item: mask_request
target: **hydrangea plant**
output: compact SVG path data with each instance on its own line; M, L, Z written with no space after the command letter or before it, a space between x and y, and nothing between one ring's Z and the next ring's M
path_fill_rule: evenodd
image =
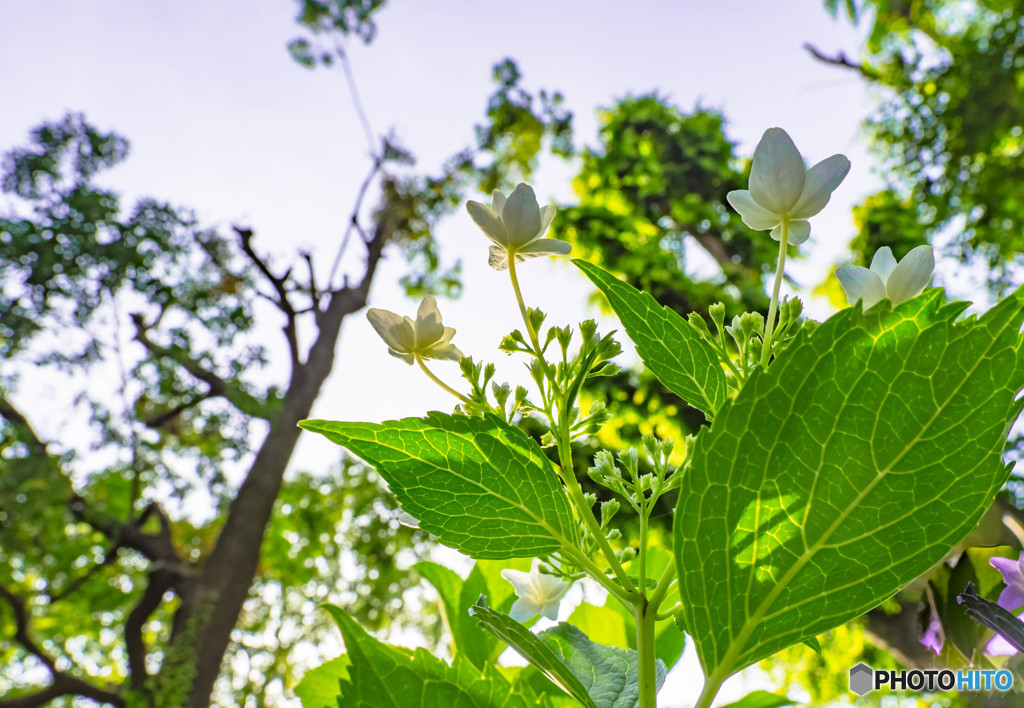
M584 382L615 370L616 340L588 321L572 327L545 326L544 312L527 307L515 270L529 257L569 253L569 244L545 237L555 207L540 207L532 189L522 183L508 196L496 191L490 206L470 201L468 212L490 241L489 266L507 273L523 322L502 341L500 350L526 359L533 389L495 383L495 367L460 355L431 298L424 301L416 320L373 309L368 316L392 355L421 368L455 398L454 411L378 423L309 420L300 424L365 459L386 479L405 512L441 542L479 561L466 579L431 563L417 568L439 590L455 652L452 664L422 650L412 652L376 642L339 608L329 608L343 633L347 654L316 677L325 688L306 706L562 706L655 708L666 669L658 639L665 625L684 629L696 648L706 680L697 708L710 707L722 683L734 673L795 643L814 643L816 636L877 606L937 563L973 529L1009 475L1001 453L1022 404L1015 398L1024 384L1024 288L980 316L963 316L968 303L948 301L940 288L925 289L934 263L930 249L916 249L898 265L887 248L875 255L870 269L847 267L838 273L853 305L818 324L802 318L799 299L779 299L787 250L808 240L811 218L823 209L849 169L847 158L837 154L808 169L788 134L777 128L766 131L754 154L749 187L727 197L751 229L769 230L780 245L769 315L745 313L726 325L722 306L685 318L590 262L572 261L606 297L644 363L667 388L704 413L709 422L696 437L676 442L645 436L639 449L597 453L588 471L574 468L573 445L609 420L603 404L581 404ZM634 622L632 646L605 646L565 621L535 634L522 623L540 615L553 619L568 587L584 578L600 585ZM674 506L670 556L658 557L649 521L657 503ZM464 385L447 384L425 366L424 359L459 360ZM528 659L532 672L498 671L495 660L506 644ZM579 484L583 473L602 489L601 504ZM545 427L540 441L519 426L528 417ZM626 509L639 523L619 526L612 519ZM638 528L637 537L623 538L620 528Z

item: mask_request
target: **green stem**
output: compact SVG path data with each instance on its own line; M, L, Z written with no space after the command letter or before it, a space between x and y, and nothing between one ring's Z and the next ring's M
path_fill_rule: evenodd
M710 675L706 680L699 698L693 708L711 708L713 702L724 680L729 677L715 672Z
M772 298L765 328L765 334L761 359L762 368L767 367L770 356L775 317L777 309L781 284L783 277L788 242L789 228L789 217L783 217L779 251Z
M419 355L415 355L416 361L423 372L435 383L450 394L456 397L465 403L469 404L473 403L470 399L449 386L431 372Z
M656 654L655 647L655 627L656 607L644 599L642 603L635 608L634 613L637 630L637 647L639 694L638 708L657 708Z
M514 253L510 253L508 262L509 264L509 272L515 296L525 325L536 355L544 368L546 375L551 378L548 369L547 364L542 355L538 334L533 325L530 319L529 314L522 295L516 272Z
M628 606L636 603L635 588L616 557L591 508L587 505L581 488L576 478L572 462L568 426L565 421L557 421L557 426L559 434L557 442L559 459L562 471L561 477L569 493L569 497L587 528L594 537L612 570L625 592L625 602ZM508 259L510 277L517 303L537 358L543 368L546 377L555 388L556 383L541 350L538 334L530 319L517 277L515 265L515 254L510 252ZM556 422L549 413L549 420L554 430ZM618 599L623 600L622 593L614 593ZM596 571L605 579L603 573ZM594 569L588 567L592 574ZM589 564L595 569L594 563Z
M562 469L562 479L569 493L570 498L589 532L593 535L608 563L620 584L633 599L634 604L636 589L618 560L592 510L587 504L583 493L575 474L571 456L571 452L567 426L562 423L558 443L558 450L559 458Z

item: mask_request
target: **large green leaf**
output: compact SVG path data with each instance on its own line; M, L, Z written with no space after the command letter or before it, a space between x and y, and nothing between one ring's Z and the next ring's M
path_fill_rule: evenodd
M1024 383L1020 328L1024 310L1024 288L979 318L956 319L966 304L944 304L941 291L934 289L892 310L885 304L863 313L857 306L833 316L810 335L801 334L770 368L754 373L732 403L725 405L709 430L700 437L680 495L674 527L685 626L694 639L704 671L722 678L793 643L804 641L875 606L935 564L974 527L1009 473L1001 458L1008 430L1021 408L1013 399Z
M482 671L458 656L450 667L424 649L413 651L380 643L368 634L339 607L325 606L341 629L350 663L347 677L340 679L340 694L336 704L341 708L497 708L524 708L536 702L514 690L511 685L492 665Z
M490 590L484 574L476 564L465 580L448 568L429 561L421 561L412 567L435 587L440 597L445 622L451 634L453 651L457 655L462 655L480 668L495 658L499 643L495 637L481 630L469 615L469 610L481 595L488 595Z
M569 504L551 463L537 444L522 431L491 415L481 418L434 413L424 418L410 418L378 424L307 420L300 423L301 428L322 434L372 464L387 482L404 509L418 519L421 527L437 536L440 541L473 557L499 559L547 555L572 542L575 528Z
M771 693L762 690L758 690L748 694L741 699L732 703L722 706L722 708L782 708L794 704L794 702L786 697Z
M714 416L727 397L727 383L717 353L689 322L676 312L660 305L648 294L640 291L600 268L583 260L577 259L573 261L605 295L637 349L638 354L651 372L671 391L710 417Z
M559 657L554 650L524 626L507 615L489 607L482 596L476 605L471 608L471 613L479 622L482 627L503 641L531 663L530 664L556 685L586 708L598 708L585 687L576 675Z
M984 645L991 635L986 627L975 622L966 614L957 597L969 583L974 585L978 595L989 598L996 597L1003 584L1003 575L989 563L993 557L1014 558L1019 556L1019 549L1009 546L967 548L956 560L955 567L943 563L931 574L928 582L934 608L940 621L945 641L942 652L943 666L975 667L985 660L983 656Z
M538 636L552 648L584 686L598 708L635 708L639 703L638 663L637 652L633 650L599 644L592 641L579 629L567 623L560 623L554 627L543 631ZM656 684L659 689L664 681L667 670L665 665L660 659L656 661Z
M300 698L303 708L336 708L341 691L341 682L348 679L350 662L348 655L342 655L306 672L299 683L294 687L295 694Z

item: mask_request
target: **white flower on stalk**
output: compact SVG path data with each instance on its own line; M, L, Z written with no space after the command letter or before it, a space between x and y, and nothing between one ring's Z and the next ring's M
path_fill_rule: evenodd
M540 573L540 560L534 558L530 572L526 572L508 569L501 571L501 576L513 585L517 598L510 611L510 617L520 622L528 620L540 614L551 620L556 620L560 602L572 584L556 576Z
M493 243L489 250L489 265L496 270L507 269L509 257L515 257L518 263L528 258L549 255L565 255L571 251L571 245L563 241L544 237L555 213L555 206L549 205L540 208L533 190L528 184L520 183L508 197L498 190L493 191L491 207L475 201L468 201L467 209L472 219Z
M416 320L374 307L367 311L367 318L375 330L388 346L388 353L412 365L417 356L423 359L437 359L458 361L464 356L450 341L455 332L454 328L443 326L435 298L429 295L424 298L419 306Z
M851 305L862 299L865 310L887 297L894 306L919 295L927 285L932 276L935 264L933 250L929 245L914 247L898 264L889 247L880 248L875 254L869 268L846 264L836 269L836 274Z
M788 242L797 246L806 241L810 233L810 225L807 219L817 214L826 206L832 193L846 176L850 168L850 162L844 155L836 154L807 169L802 157L787 133L779 128L769 128L763 135L754 152L749 181L749 190L731 190L725 197L748 227L756 231L771 229L771 238L781 240L783 221L789 222Z

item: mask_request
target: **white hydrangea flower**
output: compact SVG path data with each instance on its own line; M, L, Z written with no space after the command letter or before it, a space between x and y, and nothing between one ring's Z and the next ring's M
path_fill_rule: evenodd
M829 201L831 194L846 176L850 168L850 161L842 154L836 154L807 169L802 157L787 133L779 128L770 128L763 135L754 152L749 181L749 190L735 190L728 193L726 198L749 228L756 231L771 229L771 238L781 240L782 224L785 219L789 222L789 244L798 245L806 241L810 233L810 225L807 219L819 213Z
M540 573L540 560L534 558L530 573L508 569L501 571L501 576L513 585L517 598L510 611L510 617L521 622L528 620L540 614L551 620L556 620L560 602L572 584L556 576Z
M367 318L375 330L388 346L388 353L412 365L417 355L423 359L440 359L458 361L464 356L450 341L456 329L443 326L435 298L429 295L424 298L419 306L416 320L396 314L386 310L372 308L367 311Z
M897 305L919 295L930 281L935 265L933 250L929 245L914 247L898 264L889 247L880 248L875 254L869 268L847 264L837 268L836 273L851 305L862 299L865 310L887 297L893 306Z
M467 209L472 219L493 243L489 250L489 265L496 270L505 270L508 266L508 259L513 255L518 263L528 258L546 255L565 255L571 251L571 245L563 241L543 237L555 215L555 207L549 204L540 209L532 187L521 182L508 197L496 189L493 194L491 207L475 201L468 201Z

